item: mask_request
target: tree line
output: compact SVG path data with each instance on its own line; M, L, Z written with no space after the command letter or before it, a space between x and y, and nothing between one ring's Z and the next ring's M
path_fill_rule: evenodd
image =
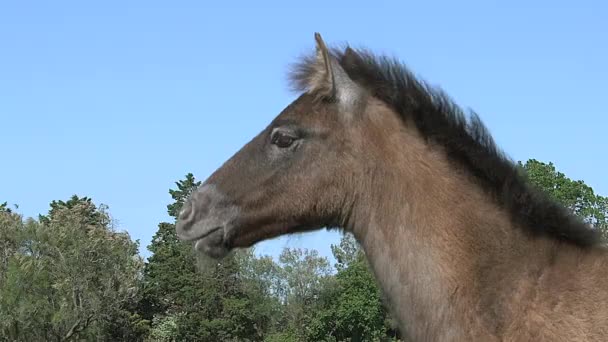
M277 259L256 254L254 248L236 251L221 261L208 259L193 252L192 245L177 240L174 223L183 202L201 183L188 173L169 193L173 201L166 207L172 222L160 222L148 250L152 253L146 262L138 253L139 244L123 231L119 231L106 206L94 204L90 198L77 196L51 202L48 212L35 218L25 218L5 202L0 205L0 341L294 341L398 341L403 339L383 302L383 298L362 251L351 235L345 234L338 245L331 246L335 264L312 249L285 248ZM569 179L552 164L532 159L518 165L530 181L602 232L608 231L608 199L597 194L584 182Z

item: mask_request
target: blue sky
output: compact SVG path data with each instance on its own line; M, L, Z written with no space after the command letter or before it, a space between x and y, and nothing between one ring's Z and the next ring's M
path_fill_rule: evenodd
M0 170L0 202L16 203L26 217L46 212L50 201L69 198L73 194L92 197L95 202L107 204L120 226L141 242L142 254L148 256L146 248L159 222L169 220L165 207L171 200L168 190L189 171L202 180L270 122L295 96L288 91L285 72L296 57L314 47L313 32L320 31L328 43L348 43L399 57L423 78L447 91L457 102L478 112L502 148L515 160L536 159L553 162L571 178L582 179L600 194L608 195L606 147L608 81L608 3L599 1L456 1L381 1L373 2L304 1L292 5L285 1L102 1L8 1L0 3L0 142L3 164ZM285 246L315 248L328 256L330 243L338 242L338 234L325 231L258 244L258 251L275 255Z

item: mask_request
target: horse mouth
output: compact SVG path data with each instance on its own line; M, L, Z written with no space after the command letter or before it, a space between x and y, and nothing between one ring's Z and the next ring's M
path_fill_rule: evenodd
M218 226L207 230L202 234L189 240L194 241L202 240L213 234L219 230L222 230L223 228L222 226Z
M202 235L194 239L194 249L213 258L219 259L227 255L230 250L226 243L224 236L224 226L220 226L211 229L206 232Z

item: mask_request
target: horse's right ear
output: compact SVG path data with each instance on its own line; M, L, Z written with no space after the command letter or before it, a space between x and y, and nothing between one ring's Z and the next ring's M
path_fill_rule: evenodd
M334 56L331 55L327 47L319 33L315 33L316 49L316 57L311 75L309 75L308 84L309 90L322 95L323 97L334 100L346 106L354 104L362 94L362 90L359 85L352 81L348 75L340 65Z

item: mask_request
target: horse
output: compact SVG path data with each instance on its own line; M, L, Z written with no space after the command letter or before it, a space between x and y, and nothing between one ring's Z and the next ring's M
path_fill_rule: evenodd
M397 58L378 55L366 49L327 47L320 34L315 32L316 49L295 62L289 73L290 85L299 94L271 123L208 177L183 205L175 226L178 238L192 242L196 251L220 260L235 248L247 248L263 240L326 228L352 233L364 251L374 275L403 334L413 341L608 341L608 268L606 248L599 232L532 185L520 168L503 153L475 111L461 109L444 91L418 78Z

